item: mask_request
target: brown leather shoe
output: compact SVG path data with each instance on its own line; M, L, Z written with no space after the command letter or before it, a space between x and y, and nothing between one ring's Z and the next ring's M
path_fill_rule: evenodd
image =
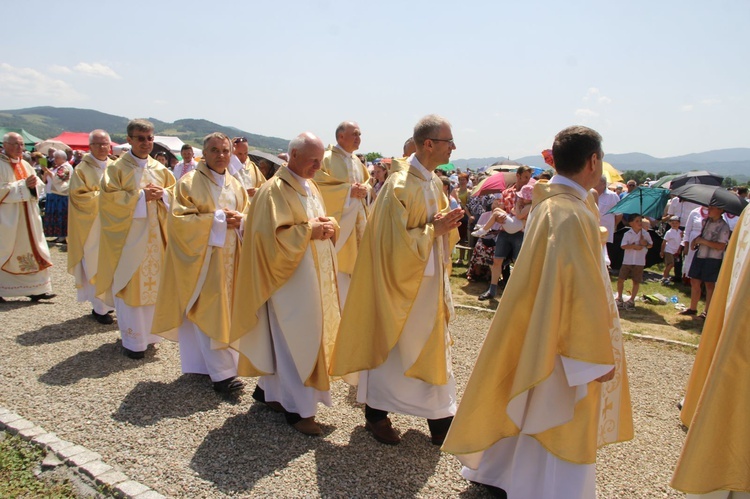
M390 419L387 417L375 423L371 423L370 421L366 421L365 429L370 432L376 440L384 444L391 445L396 445L400 443L401 439L397 431L392 426Z
M302 418L296 423L292 425L294 429L306 435L313 436L317 436L322 435L323 432L320 426L314 421L314 417L309 417L307 418Z

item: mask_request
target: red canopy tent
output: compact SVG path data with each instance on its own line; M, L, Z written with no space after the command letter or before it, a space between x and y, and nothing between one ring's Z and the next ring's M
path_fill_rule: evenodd
M66 131L58 136L51 139L50 140L60 141L69 146L74 150L81 150L87 152L89 151L89 133L85 132L68 132Z

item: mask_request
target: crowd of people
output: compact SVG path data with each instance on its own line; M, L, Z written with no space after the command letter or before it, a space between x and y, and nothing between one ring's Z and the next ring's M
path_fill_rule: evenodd
M357 387L357 401L364 405L364 428L381 444L396 445L402 441L388 414L399 413L427 419L430 441L461 460L463 477L509 497L594 497L596 448L633 437L633 423L618 307L623 293L613 294L606 265L608 233L601 218L603 141L596 131L580 126L565 128L553 139L554 175L532 179L529 167L518 167L515 182L497 195L471 196L469 175L456 175L456 185L435 173L456 148L450 123L438 115L422 117L404 146L404 156L374 166L372 176L357 152L363 133L355 122L342 122L335 130L336 143L327 147L310 131L291 139L284 165L275 172L260 169L248 156L247 140L213 132L203 139L203 157L197 162L189 145L182 152L182 162L168 169L158 153L153 158L154 125L146 120L131 120L126 128L130 150L113 160L107 131L91 131L89 153L72 162L62 150L38 173L23 157L23 139L16 133L5 134L0 159L0 299L28 296L34 301L53 299L47 237L67 238L68 271L74 278L79 301L92 303L92 319L119 327L124 355L136 361L163 338L179 342L182 372L207 375L218 393L232 398L245 388L241 377L259 377L252 398L281 414L292 428L310 437L323 434L315 418L320 403L331 407L330 385L338 379ZM490 286L480 299L493 299L506 261L516 263L460 404L452 369L449 321L455 316L449 278L455 246L475 239L468 274L477 279L479 265L489 266ZM707 283L718 269L704 262L725 251L726 234L719 211L710 209L697 239L691 277ZM640 217L632 217L624 244L629 268L619 277L637 279L643 250L651 244ZM702 419L699 398L704 387L721 387L714 368L692 380L686 399L690 425ZM705 492L724 488L725 483L702 474L700 486L681 466L694 466L688 445L675 480L682 490ZM733 260L744 266L750 229L744 216L728 250ZM715 335L736 335L732 308L718 307L722 313L708 316ZM731 306L737 284L747 271L721 273L717 294ZM48 183L44 225L38 208L42 182ZM727 472L748 482L748 473L728 464ZM703 452L707 437L688 435ZM712 349L727 356L736 355L713 342Z

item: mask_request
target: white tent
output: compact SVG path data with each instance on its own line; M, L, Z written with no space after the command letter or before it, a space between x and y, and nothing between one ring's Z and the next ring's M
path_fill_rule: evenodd
M177 156L181 158L180 152L182 147L185 143L178 137L170 136L160 136L156 135L154 139L155 143L159 143L164 147L168 149ZM122 154L122 152L130 150L130 146L127 142L119 146L114 146L113 150L115 154ZM194 155L197 157L202 157L202 150L193 146Z

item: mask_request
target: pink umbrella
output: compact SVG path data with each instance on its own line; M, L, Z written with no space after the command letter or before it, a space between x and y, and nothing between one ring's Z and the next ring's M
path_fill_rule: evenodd
M478 196L501 192L515 183L516 177L516 172L497 172L483 180L472 190L472 196Z

